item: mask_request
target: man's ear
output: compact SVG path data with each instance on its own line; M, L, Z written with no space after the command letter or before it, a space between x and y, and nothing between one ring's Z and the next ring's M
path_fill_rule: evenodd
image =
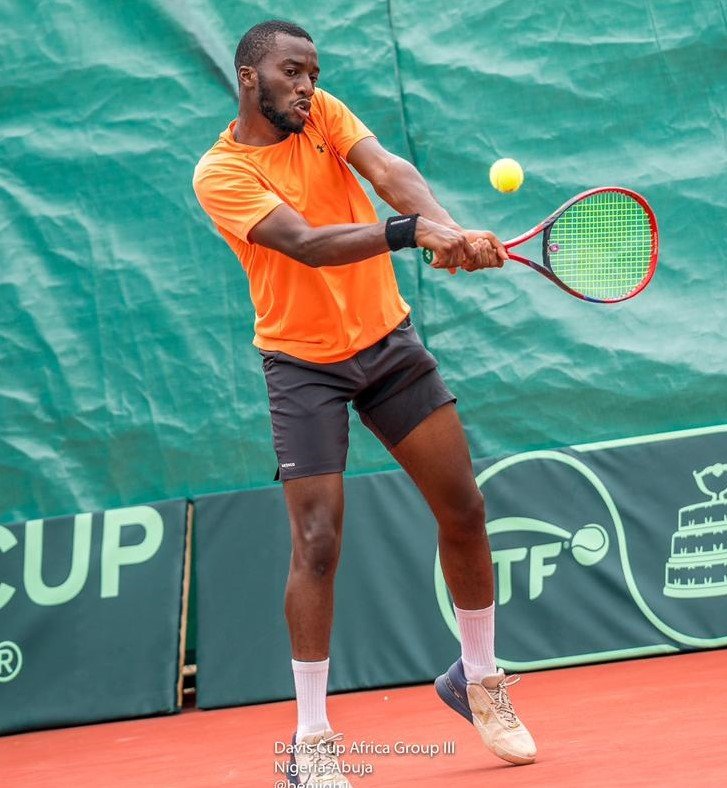
M256 86L257 82L257 72L253 67L242 65L238 71L238 80L241 87L250 88Z

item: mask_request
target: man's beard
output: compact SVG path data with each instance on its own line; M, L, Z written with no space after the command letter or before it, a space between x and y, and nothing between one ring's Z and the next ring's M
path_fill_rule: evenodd
M286 134L294 133L298 134L302 132L305 124L304 120L293 120L286 114L278 111L275 107L272 92L269 88L266 82L259 78L259 108L262 115L278 130Z

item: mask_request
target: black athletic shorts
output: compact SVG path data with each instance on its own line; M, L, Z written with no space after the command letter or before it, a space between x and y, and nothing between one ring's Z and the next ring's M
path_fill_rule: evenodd
M375 344L344 361L333 363L313 363L276 351L261 351L269 398L274 444L282 480L339 472L345 469L348 446L348 403L352 402L362 421L389 449L395 446L434 410L456 399L446 386L436 368L438 363L423 345L408 317L398 327Z

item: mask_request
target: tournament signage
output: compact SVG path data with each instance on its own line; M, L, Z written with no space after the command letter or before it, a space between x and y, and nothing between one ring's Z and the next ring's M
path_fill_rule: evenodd
M500 664L510 669L519 670L727 645L727 429L723 427L576 447L568 450L531 452L505 459L484 468L476 478L487 498L488 526L496 571L498 614L497 653ZM435 568L435 584L441 614L456 637L456 624L438 562ZM525 620L527 633L523 636L519 624Z
M188 524L188 502L181 500L0 526L0 733L167 712L177 709L184 569Z
M546 451L529 452L493 462L475 462L477 482L485 494L489 533L495 569L497 663L508 670L521 671L727 645L727 426ZM420 495L402 471L347 478L343 551L336 586L336 612L332 639L330 688L337 690L429 681L450 664L459 651L456 621L438 561L435 523ZM287 631L283 617L283 595L290 543L282 491L279 487L203 498L197 503L198 641L198 699L203 707L292 697Z

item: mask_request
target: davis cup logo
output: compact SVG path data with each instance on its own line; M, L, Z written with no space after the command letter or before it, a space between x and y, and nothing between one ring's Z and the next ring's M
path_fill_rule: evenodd
M718 463L698 471L693 471L693 476L698 488L710 500L697 502L683 507L678 511L678 528L671 538L671 554L666 564L665 575L664 596L692 599L727 595L727 463Z
M19 647L13 641L4 641L0 643L0 683L6 683L12 681L19 673L22 668L22 653Z

